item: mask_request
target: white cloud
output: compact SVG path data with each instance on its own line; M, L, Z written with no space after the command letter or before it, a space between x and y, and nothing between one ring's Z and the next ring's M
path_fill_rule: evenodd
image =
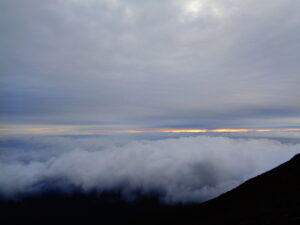
M41 160L34 157L35 153L25 155L31 155L32 159L22 160L22 157L14 157L9 160L0 160L0 192L5 195L12 196L19 193L26 193L38 190L40 184L56 178L63 178L68 183L81 188L86 191L94 189L101 191L109 191L120 187L124 194L137 190L147 193L159 190L162 200L169 202L199 202L216 196L234 187L248 179L274 167L287 160L300 151L300 144L283 144L276 141L262 139L258 140L252 139L236 139L220 137L197 136L199 137L187 137L175 139L167 139L152 141L133 141L121 144L107 143L98 148L96 142L100 144L102 140L96 140L91 144L87 141L80 144L77 148L69 141L64 142L68 144L56 144L57 151ZM47 149L43 152L38 153L47 155ZM65 147L71 145L72 149ZM45 143L50 142L49 138Z

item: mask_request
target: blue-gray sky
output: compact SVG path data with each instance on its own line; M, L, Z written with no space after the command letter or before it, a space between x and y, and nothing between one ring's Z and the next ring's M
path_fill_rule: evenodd
M142 1L128 0L53 0L49 1L31 0L0 0L0 118L2 124L45 124L125 126L146 127L197 127L208 128L231 127L257 128L262 127L300 127L300 2L292 0L149 0Z

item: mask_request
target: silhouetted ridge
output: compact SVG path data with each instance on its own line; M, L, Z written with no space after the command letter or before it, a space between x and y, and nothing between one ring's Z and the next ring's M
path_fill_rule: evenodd
M296 154L291 160L292 161L297 161L299 164L300 160L300 154Z
M201 215L207 215L201 220L208 224L293 224L300 224L300 154L298 154L287 162L269 171L247 181L236 188L212 200L206 202L192 209L188 216L194 224L200 224L196 221L201 218Z

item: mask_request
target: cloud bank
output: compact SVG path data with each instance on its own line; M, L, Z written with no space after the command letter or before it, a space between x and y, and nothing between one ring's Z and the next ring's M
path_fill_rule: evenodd
M141 140L124 142L120 141L112 141L104 142L96 139L92 142L83 140L73 141L67 138L53 138L39 137L39 141L32 139L27 141L32 144L24 145L24 139L21 148L12 145L6 149L2 149L0 157L0 195L10 197L41 191L46 185L56 180L59 187L63 189L71 185L88 192L94 190L101 192L114 190L118 189L125 197L132 195L137 191L144 194L159 193L161 200L167 203L186 202L200 202L214 197L238 185L248 179L272 168L284 162L300 151L300 144L285 144L272 140L219 137L199 136L157 140Z

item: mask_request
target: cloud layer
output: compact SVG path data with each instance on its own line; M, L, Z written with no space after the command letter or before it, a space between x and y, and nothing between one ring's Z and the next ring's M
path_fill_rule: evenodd
M0 116L1 122L43 124L48 123L63 124L110 124L121 125L132 124L144 127L195 126L207 128L234 127L300 126L299 57L299 2L290 0L232 0L228 1L212 0L161 1L103 0L98 1L66 0L41 1L37 0L20 1L16 0L1 0L0 5L0 68L1 78L0 99L1 103Z
M160 194L160 198L167 203L184 202L200 202L211 198L231 189L247 179L266 171L284 162L300 151L300 144L285 144L272 140L219 137L200 136L196 137L184 137L175 139L123 141L110 140L105 141L97 139L92 140L71 140L67 138L56 138L38 137L38 139L23 139L19 148L17 143L12 144L6 143L6 149L2 149L0 157L0 195L12 197L17 195L41 191L47 184L59 179L58 185L64 189L71 185L88 192L92 190L104 191L119 190L126 196L130 196L136 191L146 194L155 192Z

